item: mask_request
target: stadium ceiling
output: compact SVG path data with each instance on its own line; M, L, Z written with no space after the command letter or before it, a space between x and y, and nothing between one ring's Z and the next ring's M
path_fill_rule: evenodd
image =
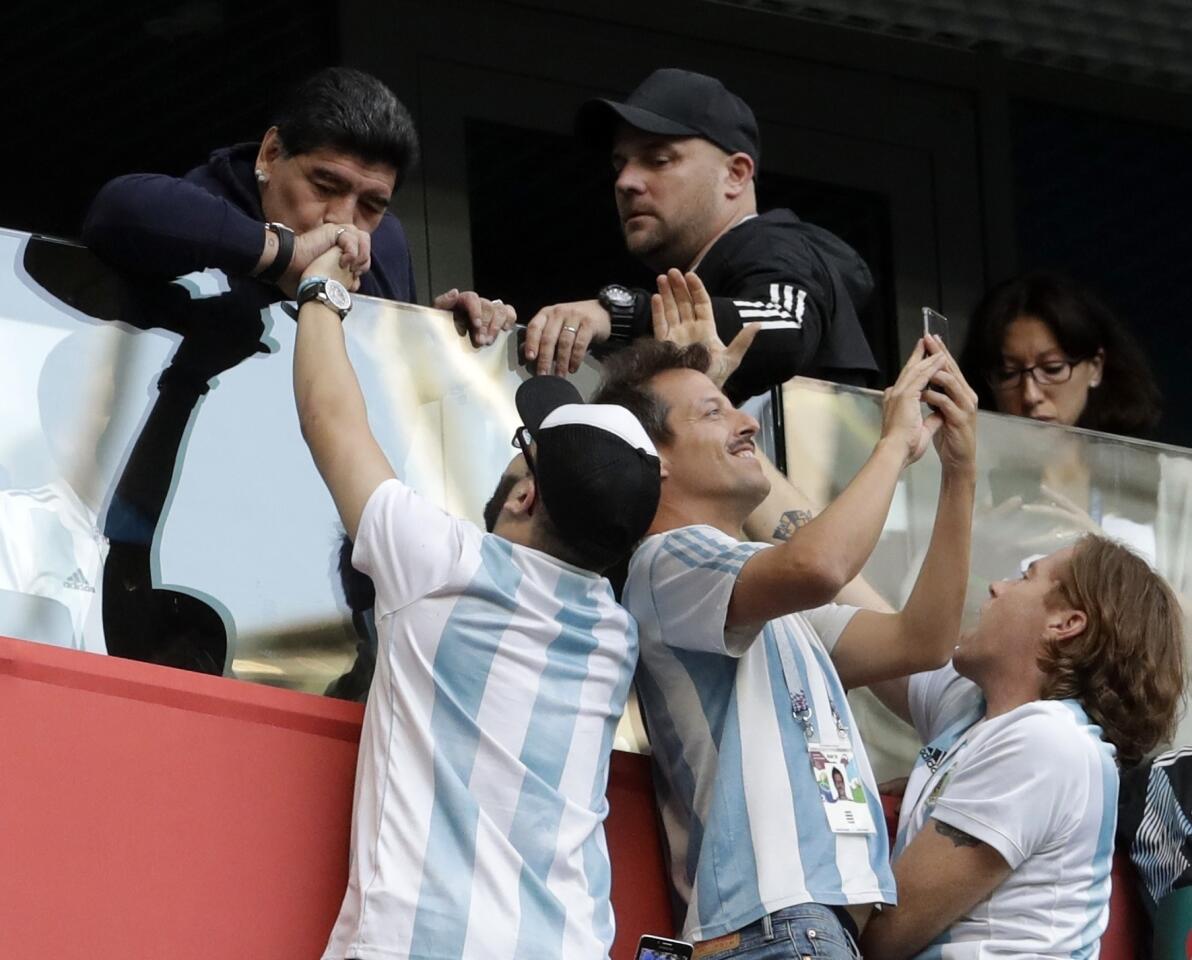
M810 4L795 0L710 0L718 3L965 50L989 52L1014 60L1175 91L1192 91L1192 0L917 0L820 0Z

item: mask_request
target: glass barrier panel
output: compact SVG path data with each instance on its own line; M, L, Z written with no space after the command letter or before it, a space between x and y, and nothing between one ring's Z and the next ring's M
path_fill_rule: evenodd
M1188 610L1192 589L1192 451L984 411L978 414L978 478L970 578L966 598L965 623L971 624L992 580L1018 576L1027 562L1067 545L1087 532L1097 532L1128 545L1165 576ZM788 475L816 504L827 504L846 485L870 453L880 433L881 393L796 377L783 388ZM939 461L931 450L904 474L879 542L862 575L891 604L900 608L912 589L930 538L939 488ZM909 727L880 705L867 690L850 693L879 781L906 775L919 745ZM1192 719L1184 716L1176 742L1192 743Z
M269 289L210 270L168 283L121 280L80 246L0 230L0 293L0 370L5 410L0 420L0 634L101 653L107 652L319 694L342 675L369 643L368 619L350 617L336 564L343 530L299 431L291 386L293 305L269 302ZM348 350L364 391L373 430L399 476L448 511L482 524L483 508L514 452L514 392L526 374L516 362L516 338L506 335L489 348L475 350L442 311L359 297L345 324ZM362 698L370 670L338 685L342 694ZM575 377L581 390L591 390L596 372L588 366Z

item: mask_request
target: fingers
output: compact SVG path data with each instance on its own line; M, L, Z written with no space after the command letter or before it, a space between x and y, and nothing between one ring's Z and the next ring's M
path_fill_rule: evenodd
M543 308L533 317L528 325L524 351L525 358L529 361L535 361L535 372L541 375L549 373L554 365L556 357L556 346L562 331L564 314L555 306ZM575 330L569 332L567 344L569 350Z
M586 355L592 339L593 331L589 324L581 325L573 343L568 368L571 373L577 372Z
M673 268L668 271L667 277L668 283L674 294L675 303L680 323L693 323L695 318L691 292L685 276L677 269Z
M948 423L955 424L962 423L966 418L965 414L955 402L946 394L929 388L922 393L922 401L932 408L936 415L942 416Z
M678 285L673 284L670 275L659 275L656 281L668 329L675 329L681 323L681 316L676 299L678 287L683 283L679 275Z
M915 347L890 390L895 393L901 393L905 392L909 383L919 380L923 371L940 369L944 363L944 359L939 355L927 355L924 342L921 338L916 343ZM926 378L922 378L922 383L926 384Z
M698 317L702 309L707 309L707 315L711 317L712 304L710 295L698 275L693 272L688 272L685 277L686 283L696 316Z
M946 358L944 369L953 376L961 386L961 391L969 397L975 410L978 400L976 392L971 388L963 374L956 359L941 338L931 333L926 339L932 352L941 354Z
M524 358L528 361L535 360L538 356L543 329L546 323L551 308L547 307L540 310L533 316L527 325L523 349Z
M432 306L437 309L452 311L458 299L460 291L456 288L451 289L435 297L432 302Z
M495 307L499 305L500 309L496 316L499 321L499 326L495 327L494 333L498 331L508 332L514 329L517 319L517 313L515 308L511 305L505 304L501 299L494 299L492 302Z
M896 397L911 395L917 397L936 373L943 368L945 361L944 355L938 354L925 357L905 367L891 390Z
M568 372L572 353L581 325L573 318L560 319L557 329L557 337L554 352L554 361L553 368L549 363L544 371L541 357L539 361L539 373L553 373L558 376L564 376Z
M349 289L356 289L351 285L359 278L352 271L341 266L341 252L338 247L332 246L309 263L303 272L303 278L319 276L337 280Z
M660 341L668 339L669 328L662 295L656 293L651 296L651 305L652 323L654 338Z
M729 374L737 369L761 329L761 322L755 322L745 325L724 350L724 361L728 368Z

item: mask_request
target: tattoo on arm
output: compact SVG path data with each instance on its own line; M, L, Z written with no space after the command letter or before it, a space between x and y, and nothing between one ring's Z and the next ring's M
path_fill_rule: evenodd
M785 541L790 539L794 531L810 522L814 516L811 511L803 510L788 510L781 515L779 522L773 533L773 538Z
M956 847L974 847L980 845L982 841L958 829L940 821L933 819L934 826L937 833L951 840Z

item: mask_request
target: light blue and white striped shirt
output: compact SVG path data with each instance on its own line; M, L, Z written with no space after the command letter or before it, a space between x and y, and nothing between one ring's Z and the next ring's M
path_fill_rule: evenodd
M741 543L710 526L690 526L650 537L639 547L631 562L623 600L640 625L641 655L638 684L656 764L659 801L670 852L672 885L684 911L683 936L691 940L711 939L736 930L782 907L805 903L836 905L894 901L894 882L888 863L888 845L876 786L829 652L857 610L835 604L777 619L751 635L725 632L726 611L741 567L763 544ZM792 713L792 693L802 693L812 710L813 740L854 750L876 829L871 835L832 833L809 758L807 734ZM794 666L792 678L783 670L783 656ZM832 716L834 707L841 718L841 729Z
M1076 700L1035 700L994 718L984 719L984 702L978 687L949 666L911 677L909 688L910 713L917 731L925 744L909 778L900 820L895 860L933 818L993 846L1013 871L1005 881L919 954L920 960L974 960L986 956L1096 959L1107 922L1118 786L1115 751Z
M623 712L637 652L636 627L616 603L608 581L533 549L515 545L446 514L394 479L374 491L361 518L352 562L376 583L379 653L358 758L348 890L324 960L414 958L418 960L605 958L613 938L609 860L603 831L609 758L618 717Z

